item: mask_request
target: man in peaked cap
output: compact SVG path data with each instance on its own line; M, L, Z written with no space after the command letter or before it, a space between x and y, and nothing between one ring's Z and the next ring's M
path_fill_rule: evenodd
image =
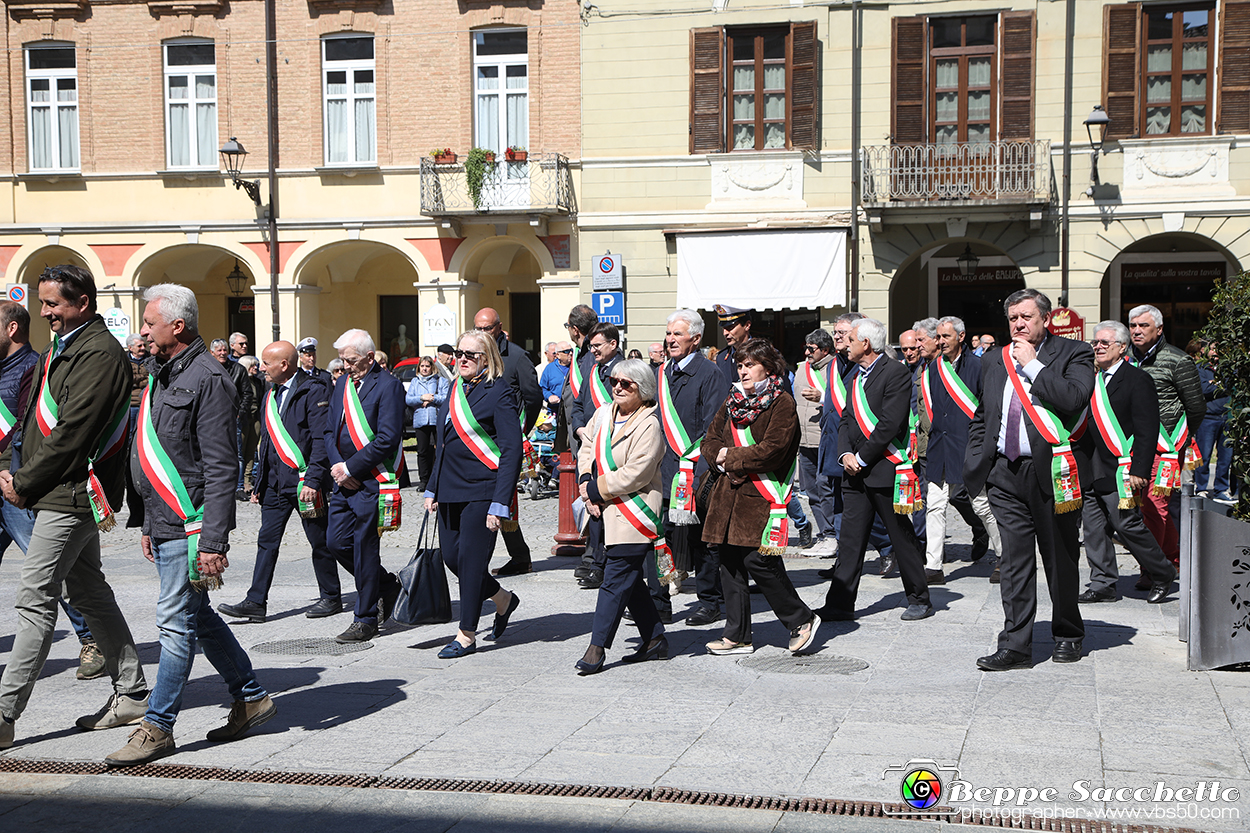
M334 381L327 371L317 366L317 354L318 342L316 338L306 337L298 342L296 346L298 357L299 367L304 373L332 388Z

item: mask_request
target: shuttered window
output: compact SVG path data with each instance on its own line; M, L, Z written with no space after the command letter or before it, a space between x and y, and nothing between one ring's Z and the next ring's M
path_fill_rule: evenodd
M1219 113L1217 128L1222 133L1250 133L1250 3L1243 0L1225 0L1220 21L1221 41L1219 79Z
M779 27L718 27L691 30L690 127L690 153L793 148L812 149L818 148L818 92L819 50L815 22L801 22Z

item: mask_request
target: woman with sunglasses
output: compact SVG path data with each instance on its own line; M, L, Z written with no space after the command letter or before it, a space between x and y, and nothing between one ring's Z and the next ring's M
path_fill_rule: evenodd
M786 510L800 438L795 401L788 391L785 362L779 351L765 339L752 338L737 350L738 383L734 384L726 401L712 421L701 447L702 456L721 473L709 496L703 541L718 546L726 607L724 636L706 646L713 655L749 654L753 651L748 577L755 580L770 606L790 632L789 650L796 654L810 647L821 621L799 597L780 559L786 545Z
M520 599L502 588L490 574L488 568L502 521L508 519L522 461L522 439L517 406L511 387L503 377L503 363L494 339L482 330L470 330L461 336L454 352L456 377L446 401L437 411L437 454L425 493L426 512L437 511L443 560L459 581L460 618L458 635L437 654L442 660L462 657L476 652L476 634L483 604L489 597L497 606L490 641L501 637Z
M629 359L617 363L610 371L612 401L597 408L587 426L588 441L579 451L580 495L592 517L602 517L606 555L603 580L599 590L590 645L576 667L581 676L600 672L626 607L630 610L644 642L638 651L623 658L624 663L668 658L668 646L662 625L642 574L650 560L660 528L661 488L660 468L666 446L656 407L657 376L643 360Z

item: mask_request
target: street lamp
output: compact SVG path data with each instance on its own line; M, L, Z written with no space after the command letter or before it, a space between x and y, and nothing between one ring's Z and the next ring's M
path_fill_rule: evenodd
M236 189L243 189L258 207L261 203L259 189L259 180L244 180L240 178L243 163L248 153L235 137L231 137L229 141L219 150L227 171Z
M966 244L964 252L957 258L957 263L961 277L971 277L975 275L977 267L979 263L979 258L971 251L970 244Z
M1098 170L1098 157L1104 146L1105 132L1110 120L1101 104L1095 105L1089 116L1084 121L1092 150L1091 155L1091 175L1094 185L1100 185ZM1095 139L1095 127L1099 136Z
M230 273L226 276L227 283L233 295L238 296L243 294L248 279L246 274L242 272L236 259L234 267Z

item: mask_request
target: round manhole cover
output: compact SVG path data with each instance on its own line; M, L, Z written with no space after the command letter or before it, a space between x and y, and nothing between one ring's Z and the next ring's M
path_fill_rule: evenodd
M339 643L333 638L302 638L273 641L257 644L251 650L259 653L293 655L341 655L365 650L374 647L369 643Z
M832 655L794 656L790 655L778 656L761 656L755 655L738 660L740 665L760 672L817 675L840 674L847 675L869 668L868 662L856 658Z

